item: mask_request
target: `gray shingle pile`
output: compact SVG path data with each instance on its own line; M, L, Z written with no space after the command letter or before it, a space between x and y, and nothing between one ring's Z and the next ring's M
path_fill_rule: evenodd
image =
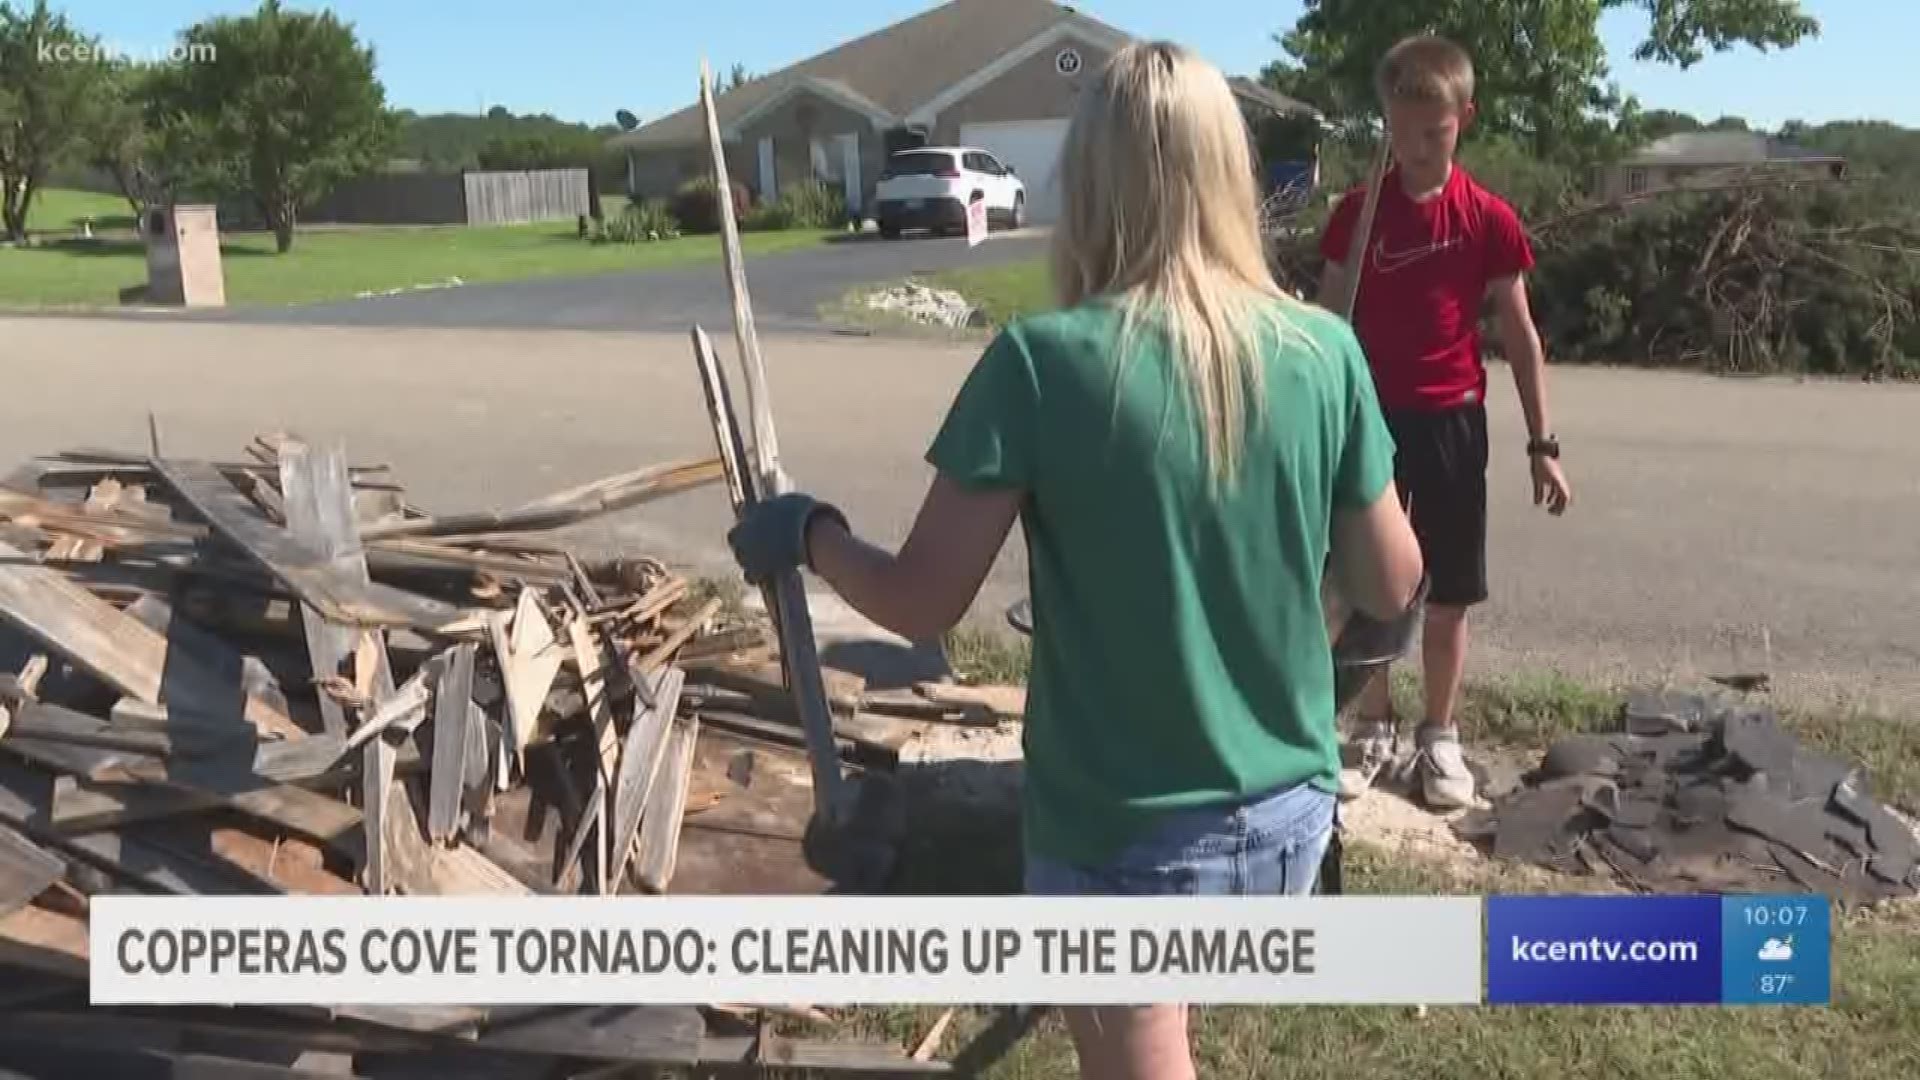
M1458 835L1490 845L1493 855L1564 871L1612 876L1632 887L1656 892L1802 890L1823 893L1846 906L1870 904L1920 894L1920 844L1911 828L1873 797L1865 769L1803 747L1771 709L1704 695L1643 692L1628 697L1620 732L1568 736L1552 745L1520 788L1488 809L1467 814L1454 825Z

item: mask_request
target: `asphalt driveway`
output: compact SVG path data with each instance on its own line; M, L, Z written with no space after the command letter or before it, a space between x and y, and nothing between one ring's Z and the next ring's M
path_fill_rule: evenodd
M683 330L694 321L715 329L731 325L731 313L723 268L717 259L711 263L640 272L482 284L354 300L278 307L253 307L169 317L227 323L377 327L611 330ZM819 247L747 259L747 277L758 327L767 330L821 330L819 308L860 285L951 269L1021 260L1043 251L1045 235L1032 231L996 236L971 249L963 238L919 238L885 241L872 234L831 241Z

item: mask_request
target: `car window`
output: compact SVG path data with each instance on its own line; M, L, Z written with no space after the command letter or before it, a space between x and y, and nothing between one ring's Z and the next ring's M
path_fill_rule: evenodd
M990 174L999 175L1004 175L1006 171L1005 167L992 155L984 152L979 155L982 160L982 169Z
M944 152L922 151L896 153L888 162L886 170L891 176L907 176L930 175L952 170L954 166L954 155Z

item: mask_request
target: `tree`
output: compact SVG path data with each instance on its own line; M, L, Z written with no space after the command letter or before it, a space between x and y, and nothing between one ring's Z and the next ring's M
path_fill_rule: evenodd
M86 162L111 176L132 209L136 221L143 221L146 209L163 200L169 185L155 155L155 141L145 121L144 110L150 69L132 63L118 62L109 67L99 87L95 105L81 128Z
M300 205L318 198L341 181L363 172L385 157L398 124L385 108L383 88L374 75L374 56L334 14L283 11L278 0L266 0L253 16L212 18L182 33L185 44L212 50L213 62L168 66L156 72L148 114L168 159L196 186L253 201L273 231L278 252L290 250Z
M50 11L45 0L37 0L31 9L22 11L0 0L0 220L10 241L25 241L27 218L36 194L52 169L75 155L79 145L79 132L94 105L104 67L96 62L97 42L73 28L62 15Z
M1638 122L1634 130L1637 141L1650 142L1669 135L1702 130L1703 124L1695 117L1686 113L1664 109L1655 109L1638 114Z
M723 92L735 90L754 80L755 76L751 75L743 64L733 63L730 72L722 87Z
M1572 165L1588 164L1619 149L1628 101L1611 82L1598 23L1606 9L1643 8L1652 18L1647 37L1634 52L1635 58L1691 66L1709 49L1721 51L1742 43L1759 49L1785 48L1818 31L1818 24L1800 10L1798 0L1401 0L1392 4L1369 0L1306 0L1303 16L1280 40L1287 57L1268 66L1262 78L1275 89L1318 105L1350 134L1365 130L1377 110L1372 80L1378 59L1401 37L1424 32L1440 33L1460 43L1475 59L1480 122L1493 133L1514 137L1533 152Z

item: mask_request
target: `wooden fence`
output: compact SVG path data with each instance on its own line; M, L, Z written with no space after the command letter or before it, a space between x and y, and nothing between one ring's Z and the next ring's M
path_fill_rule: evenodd
M582 168L535 171L401 172L373 173L345 181L301 213L301 221L372 225L497 225L573 219L590 211L589 171Z
M463 175L467 223L471 225L497 225L574 218L589 212L589 171L583 168L532 171L470 172Z

